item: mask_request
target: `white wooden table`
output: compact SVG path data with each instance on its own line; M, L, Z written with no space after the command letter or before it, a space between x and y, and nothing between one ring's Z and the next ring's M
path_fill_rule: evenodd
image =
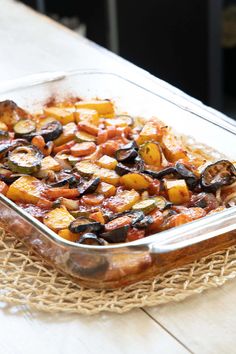
M23 309L19 312L2 303L0 307L0 354L40 354L44 353L57 354L92 353L97 354L136 353L170 353L229 354L236 353L236 307L235 303L236 293L236 281L231 281L221 288L214 289L188 299L180 303L169 304L153 308L138 309L122 315L112 314L102 314L91 317L76 315L32 313L27 309ZM86 40L22 5L11 0L0 0L0 81L12 79L23 75L52 70L68 70L84 68L96 68L121 73L138 82L147 84L160 90L172 89L174 95L178 91L159 80L155 79L146 72ZM179 92L180 96L184 97L183 93Z

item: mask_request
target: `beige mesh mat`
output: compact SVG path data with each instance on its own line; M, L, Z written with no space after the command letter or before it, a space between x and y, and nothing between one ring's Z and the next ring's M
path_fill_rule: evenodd
M222 285L226 281L235 277L236 273L236 246L231 247L183 267L166 273L153 279L144 281L121 289L113 290L101 290L84 288L74 283L63 275L47 265L38 257L29 253L25 247L17 240L0 229L0 300L8 304L17 305L27 305L32 309L50 312L61 312L87 314L94 314L103 311L122 313L138 307L158 305L172 301L180 301L191 295L199 293L212 287L216 287Z

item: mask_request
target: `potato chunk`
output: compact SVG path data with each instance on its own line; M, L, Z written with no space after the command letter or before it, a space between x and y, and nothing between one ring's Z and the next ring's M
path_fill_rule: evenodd
M143 127L136 141L138 145L141 145L147 142L154 141L161 142L164 131L165 133L166 128L164 125L164 123L157 119L153 118L153 119L147 122Z
M185 180L171 180L165 182L165 187L167 191L169 199L173 204L181 204L185 203L189 201L190 197L189 191L187 186Z
M74 113L75 119L77 123L84 121L88 122L97 126L99 125L99 116L97 111L93 109L77 108Z
M43 220L44 224L54 231L63 230L61 229L66 229L69 225L75 218L70 214L64 206L60 206L62 207L56 208L52 210L46 214Z
M115 186L108 183L102 182L101 182L98 187L96 191L97 193L102 194L106 197L110 197L115 195L116 193L116 188Z
M149 178L145 176L138 173L130 173L126 174L121 177L120 178L120 183L129 189L141 190L145 190L149 187L150 181L149 183Z
M67 240L72 242L76 242L79 238L80 237L78 233L73 233L68 229L63 229L58 232L58 234L59 236Z
M184 149L180 142L178 142L176 138L173 134L169 133L169 134L163 136L162 142L163 146L162 144L164 154L168 161L173 162L177 161L180 159L186 159L187 155L187 153Z
M134 204L140 199L140 197L139 193L132 189L133 190L128 191L126 190L113 197L111 197L107 204L107 205L112 211L117 213L119 212L123 212L131 209Z
M44 109L44 114L48 117L52 117L59 121L62 125L64 125L74 121L74 114L72 110L59 108L57 107L49 107Z
M55 146L59 146L65 144L70 141L74 139L75 135L75 133L79 130L74 122L72 122L63 126L63 131L61 135L58 138L53 141Z
M43 159L41 163L41 166L40 171L44 171L49 170L56 171L56 172L61 170L61 166L53 157L49 156L48 156L44 158Z
M108 100L93 100L89 101L80 101L76 103L75 104L76 108L83 108L96 110L100 115L114 114L114 106L112 102Z
M118 162L117 161L117 160L107 155L103 155L97 162L97 163L100 167L107 168L107 169L114 170Z
M113 185L116 186L119 184L120 177L115 171L104 168L102 168L95 172L94 177L99 177L102 182L105 182Z
M11 184L8 190L7 195L8 198L14 201L20 201L25 203L36 204L42 199L44 199L45 198L41 198L41 192L45 189L45 185L41 181L34 177L30 176L23 176L21 177Z

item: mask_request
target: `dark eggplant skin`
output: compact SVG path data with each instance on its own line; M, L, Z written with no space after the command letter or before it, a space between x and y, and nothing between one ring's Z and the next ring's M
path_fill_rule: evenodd
M134 227L138 229L144 229L148 227L149 225L153 223L153 219L152 216L148 215L146 215L143 219L133 224L133 228Z
M236 181L236 170L234 166L230 161L226 160L221 160L207 166L202 172L200 178L200 184L203 190L207 192L216 192L217 189L223 186L229 185Z
M39 132L34 133L34 135L40 135L44 138L45 142L53 141L54 140L60 136L63 131L63 128L60 122L56 120L51 122L50 122L43 126Z
M100 182L100 178L98 177L96 178L91 179L88 181L84 181L79 184L77 188L80 193L80 196L82 196L82 195L95 192Z
M166 168L165 168L159 171L145 170L142 172L145 174L147 174L156 179L161 179L167 175L171 174L175 174L176 172L176 171L175 167L168 167Z
M98 237L96 234L92 233L84 233L76 243L83 244L89 244L89 245L93 244L102 245L106 245L106 241L103 239Z
M183 164L179 162L177 162L175 166L176 171L184 180L185 178L186 183L190 189L194 189L197 185L198 183L198 179L196 175Z
M105 227L100 223L85 217L81 216L82 217L79 217L70 223L69 228L70 231L75 233L86 232L86 233L102 231L101 230Z
M130 162L134 160L138 155L138 152L134 149L127 149L121 148L115 152L115 157L118 162Z
M145 168L145 164L142 158L139 155L135 158L134 163L134 167L133 165L134 170L139 172L143 172Z
M106 241L110 243L115 243L124 242L126 239L129 228L129 226L127 225L119 228L108 231L100 234L101 239L102 238Z
M125 164L119 163L118 163L115 168L115 172L119 175L122 176L128 173L133 172L133 169L124 165Z
M137 156L132 163L131 165L130 161L127 165L120 162L116 165L115 171L121 176L122 176L128 173L137 172L143 172L144 168L144 163L142 159L137 155Z
M198 183L198 179L196 175L183 164L179 162L178 161L174 167L168 167L161 170L160 171L144 170L143 173L147 174L156 179L161 179L166 176L172 174L176 176L177 178L181 178L185 179L186 183L190 189L194 189Z
M14 182L19 178L23 176L25 176L25 174L12 174L9 176L5 176L0 174L0 180L4 182L8 185L10 185Z
M76 179L73 175L69 175L67 176L63 176L65 177L60 180L59 180L56 182L50 184L50 187L59 187L63 186L67 184L69 184L69 186L73 186L74 183L75 185Z

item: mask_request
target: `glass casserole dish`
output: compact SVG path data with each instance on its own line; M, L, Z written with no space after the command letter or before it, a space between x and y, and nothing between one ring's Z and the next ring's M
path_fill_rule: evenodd
M236 232L235 215L235 207L190 223L140 240L122 244L103 246L93 246L72 243L63 239L4 196L0 194L1 222L7 231L12 233L56 268L72 277L82 285L103 288L113 288L126 285L146 278L201 257L221 248L234 244ZM236 126L223 116L203 106L195 104L166 91L162 96L157 92L153 92L115 74L92 71L80 71L63 74L50 74L49 78L39 77L35 80L25 78L17 84L0 87L0 100L10 99L30 111L36 111L46 102L53 97L61 99L71 96L79 96L83 98L108 98L114 100L118 111L127 111L130 115L148 117L155 115L175 129L180 133L194 137L197 142L210 146L224 155L232 161L236 158L232 148L235 141Z

